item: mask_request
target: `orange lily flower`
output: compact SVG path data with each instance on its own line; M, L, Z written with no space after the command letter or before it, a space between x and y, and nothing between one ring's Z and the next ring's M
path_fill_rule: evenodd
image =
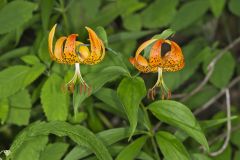
M162 72L174 72L180 70L184 67L184 57L182 53L181 49L178 45L178 44L173 41L161 39L150 39L142 44L137 50L134 58L129 59L130 63L134 66L141 72L147 73L152 72L158 72L158 79L155 85L150 89L149 88L148 97L149 97L154 100L154 97L156 92L156 88L159 86L162 92L162 98L163 100L166 94L169 99L171 95L171 93L169 89L168 89L163 80L163 77ZM153 44L150 51L149 58L148 60L140 54L143 50L151 44ZM163 43L168 43L171 47L170 51L168 51L164 56L161 52L161 48Z
M68 64L72 65L75 64L75 73L73 77L66 85L66 86L69 90L73 92L76 81L79 80L80 84L80 94L83 86L84 88L85 92L87 87L88 88L88 92L90 95L91 89L83 79L81 75L80 68L80 64L84 64L93 65L99 63L104 58L105 54L105 47L102 41L92 29L88 27L86 27L87 32L88 30L90 45L90 49L88 48L89 44L85 44L79 41L76 41L78 34L72 34L67 37L63 36L57 39L54 50L53 49L53 40L57 24L55 24L49 33L48 42L49 51L51 59L59 63Z

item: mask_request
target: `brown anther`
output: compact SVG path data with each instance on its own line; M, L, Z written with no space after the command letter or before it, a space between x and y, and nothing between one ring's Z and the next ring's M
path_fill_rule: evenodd
M82 93L82 86L83 88L82 84L80 84L79 88L79 92L80 96Z
M92 95L91 94L92 88L90 87L92 86L88 87L88 96Z
M67 87L68 87L68 91L72 93L74 92L74 83L70 83Z

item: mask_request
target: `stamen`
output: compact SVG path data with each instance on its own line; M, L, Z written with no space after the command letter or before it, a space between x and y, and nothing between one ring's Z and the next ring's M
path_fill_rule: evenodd
M150 89L149 89L148 93L148 97L150 100L150 97L153 101L155 98L154 98L156 95L156 88L159 87L161 92L161 99L165 99L166 96L168 100L171 96L171 93L169 89L167 87L165 83L164 84L163 76L162 72L163 72L162 68L158 67L158 77L157 81L154 86Z

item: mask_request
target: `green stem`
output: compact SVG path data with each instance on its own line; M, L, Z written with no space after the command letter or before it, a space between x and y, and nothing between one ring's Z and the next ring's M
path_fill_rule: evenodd
M157 160L161 160L158 150L154 137L151 137L151 141L154 149L154 151L156 155Z
M66 29L67 34L71 33L70 32L69 29L70 29L66 14L66 11L64 5L64 0L60 0L60 5L61 9L62 13L61 11L63 18L63 19Z

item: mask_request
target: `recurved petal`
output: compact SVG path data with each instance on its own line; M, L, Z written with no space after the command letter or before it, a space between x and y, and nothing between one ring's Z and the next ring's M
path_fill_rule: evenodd
M185 63L184 62L184 57L181 49L178 45L178 44L173 41L169 41L168 39L168 43L170 43L171 47L171 51L166 54L165 55L163 58L163 63L161 67L165 68L164 70L168 71L173 72L180 70L183 68Z
M68 64L80 63L80 61L77 55L75 50L76 44L76 38L78 35L76 34L72 34L68 36L65 44L63 56L63 60L67 62L64 62Z
M139 54L140 55L141 52L148 46L154 42L158 40L156 39L151 39L149 40L148 40L141 44L137 50L135 56L136 58Z
M91 56L89 56L89 58L85 59L87 60L83 62L86 64L96 64L98 63L104 58L105 54L105 47L102 41L92 29L88 27L85 27L87 30L89 34L90 45L91 49Z
M87 27L85 27L88 32L89 36L90 43L91 47L91 52L95 52L100 54L102 47L102 46L101 40L97 35L91 28Z
M58 61L59 62L61 62L63 59L63 45L64 41L68 38L66 37L60 37L56 42L54 51L54 55Z
M55 31L57 24L55 24L52 28L50 32L49 31L48 42L48 47L50 55L50 56L54 61L55 57L53 53L53 40L55 32Z
M150 66L155 67L159 66L159 63L160 65L162 61L161 54L161 47L164 42L164 40L162 39L160 40L159 40L156 42L155 42L150 51L149 62Z

